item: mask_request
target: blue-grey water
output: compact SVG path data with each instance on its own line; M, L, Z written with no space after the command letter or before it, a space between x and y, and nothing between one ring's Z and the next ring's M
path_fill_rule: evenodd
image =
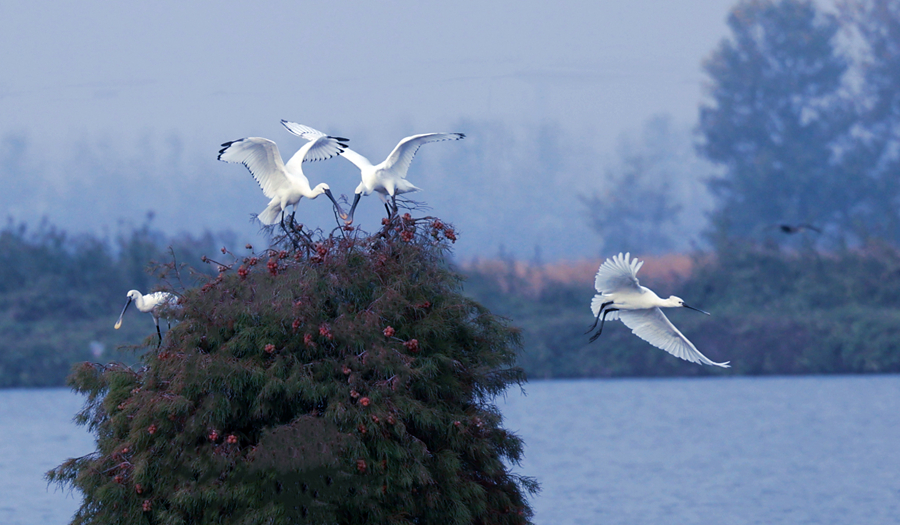
M513 390L500 404L507 428L517 431L526 441L526 456L517 472L538 478L544 490L532 500L537 524L900 524L900 375L705 379L538 381L526 384L526 397ZM0 525L65 524L78 506L78 496L46 485L42 473L68 458L92 451L92 437L70 421L82 400L64 389L0 391Z

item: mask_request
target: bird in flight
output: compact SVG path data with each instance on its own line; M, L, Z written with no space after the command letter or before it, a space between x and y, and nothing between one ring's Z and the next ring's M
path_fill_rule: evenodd
M818 233L822 233L820 229L814 226L807 224L777 224L769 227L772 228L777 228L782 232L786 234L793 234L798 233L809 230Z
M590 339L591 343L601 335L605 320L620 319L636 335L650 344L666 351L677 357L691 362L728 368L728 362L720 363L714 362L702 354L668 319L661 311L660 307L683 307L709 315L709 313L687 305L681 298L672 295L667 299L661 299L651 290L641 285L636 275L644 262L637 259L631 260L630 253L620 254L608 259L600 266L595 279L595 287L598 293L592 300L591 307L595 320L588 333L600 325L596 333Z

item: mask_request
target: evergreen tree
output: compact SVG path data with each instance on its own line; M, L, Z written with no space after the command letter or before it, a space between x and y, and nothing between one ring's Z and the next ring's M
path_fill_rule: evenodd
M201 287L183 292L180 321L167 335L161 348L145 353L140 371L116 365L81 364L71 375L70 384L89 399L78 420L97 433L97 452L69 460L48 474L49 479L78 488L85 496L73 524L118 524L455 523L527 523L531 512L524 495L537 489L533 480L513 474L504 460L516 463L522 455L522 440L501 427L501 416L491 400L509 386L525 381L521 370L513 366L519 341L518 332L461 293L460 279L442 262L448 239L455 240L453 229L435 219L412 219L408 213L372 236L346 231L327 237L297 230L282 240L284 249L273 249L229 263L212 261L222 272Z
M710 187L719 202L712 216L715 233L721 236L746 237L761 233L767 225L777 222L806 223L843 228L848 225L854 204L860 201L853 182L836 162L839 143L846 135L852 120L839 96L848 62L835 51L835 39L839 26L835 16L819 12L810 0L744 0L733 9L727 20L733 36L724 40L704 65L710 79L709 91L711 102L701 107L699 129L702 139L700 150L707 158L725 168L724 175L712 180Z

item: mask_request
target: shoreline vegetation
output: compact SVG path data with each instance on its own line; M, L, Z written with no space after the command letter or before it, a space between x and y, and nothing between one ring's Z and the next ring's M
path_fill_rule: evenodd
M731 360L733 368L723 371L684 362L637 339L619 322L612 323L599 340L589 345L585 331L592 322L589 305L593 292L593 278L602 259L537 264L503 258L456 262L455 267L465 278L463 292L521 329L524 349L518 362L529 378L650 377L789 374L900 373L900 253L889 245L874 243L825 253L808 248L786 249L771 243L740 243L718 251L638 257L645 260L640 281L663 295L676 294L712 313L710 317L672 311L672 321L712 360ZM227 233L168 237L145 224L123 231L113 239L70 235L46 222L34 229L10 222L0 232L0 327L6 336L0 346L0 388L62 386L73 364L85 361L137 363L139 357L126 345L138 345L155 334L150 316L130 311L120 331L112 326L130 288L148 293L164 282L151 273L156 264L185 264L198 274L180 273L185 280L214 272L200 257L215 257L223 246L234 247L234 238Z

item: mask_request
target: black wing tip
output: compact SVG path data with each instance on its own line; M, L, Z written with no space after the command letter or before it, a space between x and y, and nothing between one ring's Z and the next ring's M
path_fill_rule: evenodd
M327 136L327 138L335 140L339 142L348 142L351 140L350 139L342 137L331 136ZM341 144L345 147L347 147L346 144Z
M243 139L238 139L231 141L226 142L221 144L222 148L223 149L220 149L218 153L217 160L222 160L221 157L225 152L228 149L234 144L242 141L246 139L241 138Z
M455 133L456 137L457 135L457 140L466 138L466 135L462 133Z

